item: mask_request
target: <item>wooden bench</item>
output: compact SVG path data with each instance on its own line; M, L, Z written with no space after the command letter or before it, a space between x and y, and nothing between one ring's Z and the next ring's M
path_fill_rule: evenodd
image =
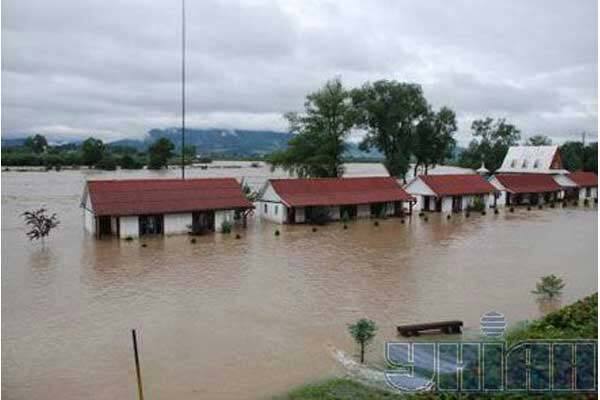
M458 320L453 320L451 321L447 321L435 322L419 324L405 325L397 326L398 335L399 334L406 337L411 336L418 336L421 332L432 331L436 330L446 334L456 334L461 333L461 329L463 325L463 322Z

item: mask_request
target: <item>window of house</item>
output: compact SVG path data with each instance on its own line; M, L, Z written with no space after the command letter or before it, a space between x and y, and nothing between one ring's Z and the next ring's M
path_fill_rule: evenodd
M587 198L591 197L591 189L590 187L586 187L585 190L585 197Z
M278 215L278 207L279 209L278 205L275 205L274 208L274 214L277 215Z
M264 213L268 213L268 204L265 203L264 206Z
M517 160L515 159L514 158L511 162L511 168L515 168L517 163Z
M535 168L535 169L539 168L540 164L540 160L538 159L536 159L534 163L533 168Z
M522 168L527 168L528 164L527 160L525 160L527 159L523 160L522 164Z

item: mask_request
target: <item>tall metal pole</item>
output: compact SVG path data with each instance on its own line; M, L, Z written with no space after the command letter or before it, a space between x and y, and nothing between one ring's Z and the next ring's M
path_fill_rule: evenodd
M182 111L181 113L182 117L181 158L181 175L182 179L185 179L185 51L186 53L185 44L186 38L185 15L185 0L182 0L182 41L181 45L182 55L182 63L181 67L182 79L182 99L181 101Z
M138 389L138 394L139 400L144 400L142 385L142 381L141 376L139 358L138 353L136 333L135 329L132 329L132 336L134 352L134 356L136 372L137 381Z

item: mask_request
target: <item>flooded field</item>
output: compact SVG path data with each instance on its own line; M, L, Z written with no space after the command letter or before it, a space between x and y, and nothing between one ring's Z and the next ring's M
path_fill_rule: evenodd
M346 332L347 324L367 315L381 326L376 342L368 349L367 361L381 360L384 340L395 339L395 324L442 319L463 319L468 330L477 330L480 314L494 309L505 314L509 322L537 317L540 311L531 292L539 276L554 273L566 280L563 302L568 303L597 290L597 208L575 208L491 213L447 220L432 215L427 223L415 216L402 225L398 219L383 220L377 228L369 219L352 223L343 231L341 224L332 224L312 232L309 226L278 226L253 219L237 241L234 235L208 235L192 244L186 235L129 242L112 239L98 241L84 233L79 202L84 180L94 172L67 171L61 172L2 172L2 396L7 399L49 398L72 399L88 398L109 399L137 397L130 331L136 327L140 336L142 373L147 399L209 399L268 398L298 385L344 372L331 351L336 348L353 355L357 351ZM20 212L44 205L62 221L45 245L28 242ZM192 169L190 176L243 176L254 186L271 174L266 167L252 168L243 163L243 168ZM101 175L125 177L158 175L142 171ZM354 165L352 174L367 175L373 166ZM177 170L161 174L177 176Z

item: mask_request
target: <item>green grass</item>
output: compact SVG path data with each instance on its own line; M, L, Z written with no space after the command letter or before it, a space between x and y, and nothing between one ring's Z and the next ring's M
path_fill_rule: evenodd
M596 293L549 314L540 320L532 321L525 321L507 333L506 341L510 344L521 340L530 339L597 339L598 316L598 294Z
M588 339L597 338L597 319L598 309L597 304L598 294L596 293L550 314L539 320L524 323L509 332L506 339L510 344L521 340L541 338L548 339ZM374 388L343 378L336 378L317 383L303 386L275 399L280 400L353 400L405 399L412 400L445 399L524 399L532 397L526 393L485 395L481 394L459 395L447 393L398 394ZM547 394L534 396L538 398L559 399L580 399L593 398L593 396L582 394Z

